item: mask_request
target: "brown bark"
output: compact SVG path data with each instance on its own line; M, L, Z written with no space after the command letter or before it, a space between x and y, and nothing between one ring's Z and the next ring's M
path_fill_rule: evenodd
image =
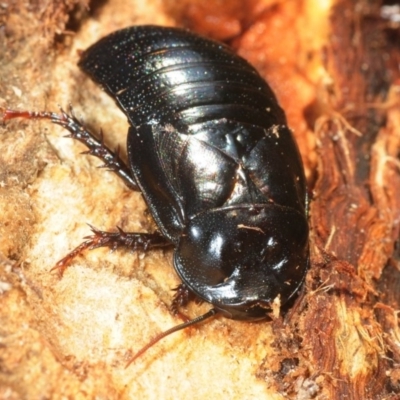
M303 157L310 188L311 264L304 290L288 313L271 322L247 323L218 318L164 340L125 370L126 359L156 334L182 321L168 313L173 288L180 282L174 273L169 250L134 254L122 251L111 254L105 249L94 250L77 259L61 280L48 270L89 233L86 222L106 231L118 226L130 231L151 231L155 227L139 194L128 191L113 175L96 168L98 161L78 154L85 149L81 145L63 137L63 130L44 121L10 121L0 129L0 398L20 399L51 398L168 398L375 399L396 399L400 394L400 336L398 312L400 305L399 221L400 217L400 53L400 28L386 16L385 2L363 0L321 1L313 0L291 1L262 0L240 1L190 1L158 0L128 3L122 1L93 3L89 13L85 1L3 2L0 11L0 107L53 110L71 103L79 116L95 129L102 127L108 144L124 149L127 127L124 116L104 93L77 69L78 52L106 34L127 25L149 23L184 26L228 42L255 65L272 86L287 113ZM186 313L192 317L206 311L210 306L191 304Z

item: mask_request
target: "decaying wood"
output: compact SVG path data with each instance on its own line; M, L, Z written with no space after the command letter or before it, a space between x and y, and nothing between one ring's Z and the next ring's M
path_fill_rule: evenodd
M12 121L0 127L0 398L17 399L99 398L120 399L139 398L308 399L395 399L400 397L400 254L399 247L400 205L400 29L395 17L400 10L377 1L358 0L326 1L231 0L195 1L151 0L92 3L90 13L86 1L50 2L33 5L23 1L2 2L0 9L0 107L54 110L72 103L76 112L94 129L102 128L109 144L124 147L127 126L123 115L105 94L85 77L76 66L80 51L107 33L128 25L148 23L184 26L226 41L258 68L272 86L287 113L303 157L310 188L311 263L304 290L289 310L271 322L247 323L219 318L166 339L125 370L126 359L154 335L180 322L167 311L178 281L173 271L170 252L158 251L144 255L98 249L77 260L61 281L48 270L90 232L85 223L109 230L118 225L125 230L147 231L155 228L139 194L128 191L114 176L97 169L98 161L78 155L85 148L62 137L62 130L44 122ZM191 305L185 312L193 317L208 309L208 305Z

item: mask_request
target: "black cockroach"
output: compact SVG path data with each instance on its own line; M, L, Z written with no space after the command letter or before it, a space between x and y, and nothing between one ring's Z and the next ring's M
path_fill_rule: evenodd
M182 282L172 303L174 312L194 297L213 305L207 313L160 334L132 358L130 362L166 335L204 320L218 313L232 319L255 320L266 318L274 301L282 305L295 295L304 280L309 260L306 185L301 158L284 114L270 88L253 67L224 45L181 29L152 26L135 26L112 33L93 45L82 54L79 64L83 71L108 92L127 116L130 126L127 139L129 166L92 134L71 113L26 112L7 109L3 114L4 120L17 117L46 118L66 128L72 137L84 143L89 149L88 153L103 159L106 167L117 173L132 190L140 190L159 229L156 233L103 232L93 229L94 234L55 265L61 274L73 258L87 248L124 246L143 250L169 245L174 247L174 267Z

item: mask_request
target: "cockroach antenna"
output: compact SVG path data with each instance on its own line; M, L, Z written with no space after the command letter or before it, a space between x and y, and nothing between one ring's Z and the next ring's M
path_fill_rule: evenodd
M206 313L195 318L191 320L175 326L171 328L166 331L162 332L156 336L148 343L143 347L132 357L130 359L124 368L127 368L138 358L154 345L164 338L176 332L184 329L199 323L207 319L212 317L217 314L217 310L213 308Z

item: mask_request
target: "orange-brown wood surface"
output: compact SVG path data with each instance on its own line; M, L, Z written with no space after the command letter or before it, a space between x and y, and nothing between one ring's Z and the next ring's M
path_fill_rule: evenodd
M101 128L110 147L120 145L122 156L126 157L125 143L128 124L114 102L78 69L79 52L106 34L126 26L145 23L186 27L227 43L251 62L270 83L286 113L302 154L310 190L311 264L302 293L287 313L275 314L274 320L255 323L233 321L219 317L167 338L125 369L128 358L156 334L183 321L168 310L178 279L172 267L172 253L168 250L143 253L97 249L77 258L61 279L49 270L90 232L88 223L105 230L153 231L155 226L139 193L129 191L114 175L97 167L100 161L80 154L85 146L63 137L66 132L46 121L10 120L0 126L0 399L135 399L397 399L400 395L400 260L399 245L400 207L400 10L393 2L374 0L208 0L201 0L63 1L30 2L19 0L0 3L0 109L56 110L72 104L77 115L95 131ZM208 310L208 304L192 304L183 312L192 317Z

